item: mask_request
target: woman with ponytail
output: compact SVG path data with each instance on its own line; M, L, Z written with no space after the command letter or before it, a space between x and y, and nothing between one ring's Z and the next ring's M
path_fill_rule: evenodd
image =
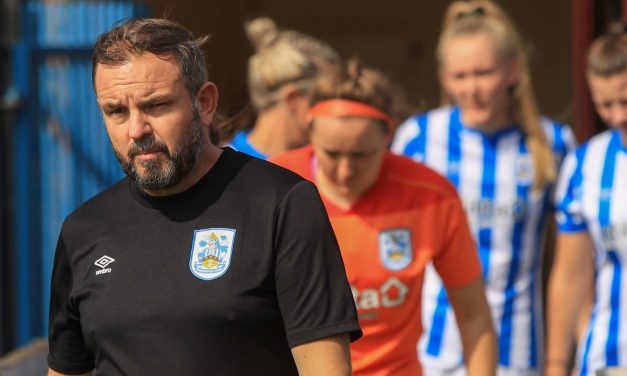
M462 199L479 251L487 297L498 339L499 375L540 375L543 368L543 323L541 299L541 260L551 196L561 159L574 144L574 138L570 129L540 116L533 91L526 50L522 38L504 11L494 2L488 0L454 1L446 12L436 52L444 102L442 107L411 118L400 126L392 146L393 151L423 162L448 178L456 187ZM424 331L419 346L421 360L430 375L464 374L460 367L464 359L454 317L449 308L449 301L438 277L429 267L425 282L423 321Z
M488 376L494 374L496 359L495 339L481 278L481 268L461 203L453 186L437 173L406 158L394 155L387 151L399 114L399 96L386 78L379 72L361 67L357 61L351 61L343 70L321 77L311 93L311 107L308 112L311 146L273 157L270 161L292 170L315 183L322 197L338 241L359 314L359 322L365 336L350 346L354 375L389 375L412 376L423 374L415 348L421 332L422 287L425 265L431 261L444 282L457 318L468 372L472 375Z
M328 45L317 39L295 31L280 31L271 19L263 17L248 22L245 26L248 37L255 49L255 54L250 57L248 65L248 82L250 99L257 116L252 129L241 129L234 136L231 146L240 151L262 159L289 150L304 146L308 143L305 116L308 106L308 94L317 76L340 63L339 55ZM231 127L235 124L246 126L235 119L225 123L222 128ZM222 138L229 137L222 132Z

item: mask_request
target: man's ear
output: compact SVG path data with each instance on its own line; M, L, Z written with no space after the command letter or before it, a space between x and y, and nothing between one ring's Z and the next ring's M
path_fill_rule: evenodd
M216 113L219 94L217 86L211 82L207 82L202 85L198 92L196 96L196 100L198 104L198 110L200 118L202 124L207 126L211 124Z

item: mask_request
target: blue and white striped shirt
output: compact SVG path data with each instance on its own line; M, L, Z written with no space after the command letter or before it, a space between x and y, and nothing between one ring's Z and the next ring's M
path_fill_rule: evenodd
M551 205L551 187L541 190L533 190L535 174L533 160L526 146L523 132L516 126L489 135L461 124L459 108L443 107L409 119L400 126L392 146L394 152L408 156L433 168L445 176L456 186L464 204L472 231L476 239L482 264L487 296L498 337L499 365L501 369L516 370L516 374L536 374L542 365L543 343L540 271L542 246L546 215ZM425 275L423 311L423 336L419 345L420 359L427 374L438 374L460 369L463 365L463 351L454 317L440 279L430 266ZM541 123L558 164L574 144L574 137L569 128L542 117Z
M561 232L577 232L588 231L595 245L595 302L587 330L578 348L578 366L581 375L593 375L594 371L608 367L627 366L627 329L624 325L627 321L627 290L621 287L627 285L627 277L624 270L627 262L627 147L621 143L621 132L614 130L609 130L594 137L566 158L556 191L556 200L558 224Z

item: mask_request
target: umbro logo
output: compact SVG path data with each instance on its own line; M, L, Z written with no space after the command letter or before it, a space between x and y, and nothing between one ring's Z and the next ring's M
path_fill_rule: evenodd
M94 262L95 265L100 267L101 269L102 270L97 270L95 274L98 275L102 274L111 273L112 269L107 267L107 266L116 260L106 255L100 258Z

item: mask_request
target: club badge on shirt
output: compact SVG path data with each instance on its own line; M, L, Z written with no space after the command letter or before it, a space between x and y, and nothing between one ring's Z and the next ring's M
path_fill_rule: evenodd
M221 277L229 268L231 261L235 233L235 229L215 228L194 230L193 245L191 251L189 266L191 272L198 278L204 280L212 280Z
M534 174L534 170L532 157L527 154L519 155L516 162L516 175L520 183L527 185L533 184Z
M380 260L387 269L394 271L398 271L403 269L411 263L413 257L412 250L411 238L409 229L403 228L387 229L379 233L379 250Z

